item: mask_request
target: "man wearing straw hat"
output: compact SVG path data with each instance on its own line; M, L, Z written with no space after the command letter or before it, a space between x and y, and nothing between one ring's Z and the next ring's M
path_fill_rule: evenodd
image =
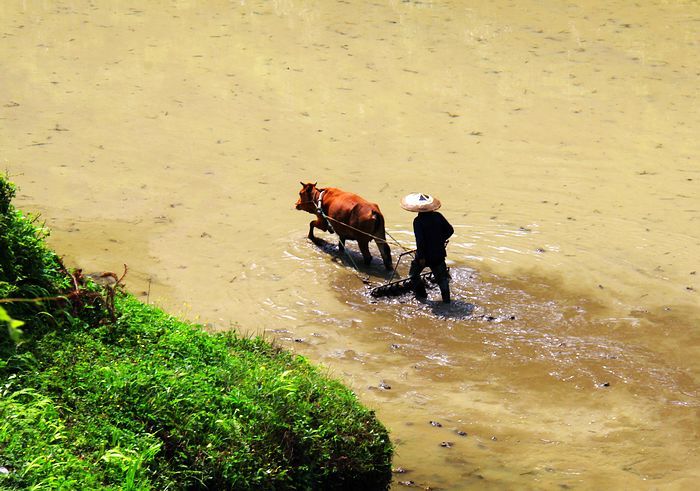
M428 298L425 286L420 277L421 273L426 266L430 268L440 289L443 302L450 303L449 276L445 261L447 240L453 235L454 229L441 213L435 211L441 207L441 202L436 198L426 194L418 193L413 193L404 197L401 201L401 207L407 211L418 212L413 222L413 227L416 240L416 255L410 266L409 274L411 278L411 285L417 299Z

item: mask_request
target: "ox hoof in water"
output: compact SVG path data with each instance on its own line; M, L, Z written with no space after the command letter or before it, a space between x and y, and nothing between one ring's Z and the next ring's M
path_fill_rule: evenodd
M314 234L314 228L331 233L337 233L339 237L339 246L342 253L346 239L357 241L366 266L370 265L372 258L369 248L369 242L374 240L380 252L384 264L387 270L392 270L392 261L390 248L386 241L385 223L384 218L377 204L371 203L358 195L335 188L318 188L316 183L302 183L302 188L299 193L299 198L295 206L297 210L301 210L315 215L316 219L310 222L308 238L317 244L317 240Z

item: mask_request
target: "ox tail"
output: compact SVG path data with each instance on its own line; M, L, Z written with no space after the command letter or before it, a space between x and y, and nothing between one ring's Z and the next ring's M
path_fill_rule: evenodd
M375 241L382 257L383 262L387 270L392 270L393 268L391 250L386 240L385 221L383 215L377 211L373 211L372 216L375 222L373 234L375 237Z

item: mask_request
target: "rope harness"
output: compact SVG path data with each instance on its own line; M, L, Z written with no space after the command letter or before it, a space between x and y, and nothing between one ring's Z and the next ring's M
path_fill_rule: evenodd
M322 205L322 199L324 194L326 191L324 188L319 194L318 201L315 203L317 211L326 221L330 233L336 233L328 217L323 210Z

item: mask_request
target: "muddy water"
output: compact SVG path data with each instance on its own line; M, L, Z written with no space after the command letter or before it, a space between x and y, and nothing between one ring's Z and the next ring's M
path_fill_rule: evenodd
M1 165L21 188L17 205L41 214L52 231L50 242L71 264L89 270L120 270L128 263L128 288L148 301L217 330L234 328L266 335L318 363L349 384L389 427L397 447L395 489L411 484L449 489L695 489L699 481L700 307L698 303L700 242L699 91L700 13L695 2L482 2L319 2L235 2L3 2L0 6L0 122ZM349 189L381 204L391 234L405 247L412 247L411 215L397 207L401 195L419 190L439 195L456 232L448 250L456 302L446 310L435 290L426 304L406 297L375 302L333 243L317 248L305 240L310 215L292 209L301 179ZM376 283L385 280L378 259L365 273Z

